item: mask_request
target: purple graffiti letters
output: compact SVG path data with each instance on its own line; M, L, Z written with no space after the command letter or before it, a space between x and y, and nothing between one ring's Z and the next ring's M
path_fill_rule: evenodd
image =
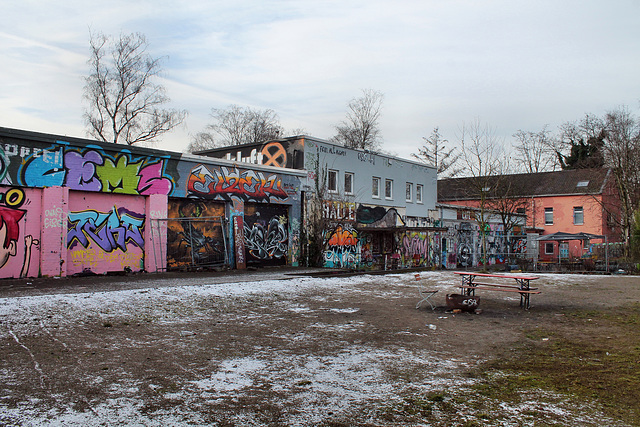
M428 254L428 242L426 236L420 236L418 233L412 236L405 234L403 238L402 250L405 257L411 257L414 255L418 255L422 258L427 258Z
M115 208L111 211L106 213L90 210L69 213L69 226L67 238L67 245L70 250L78 243L87 248L93 242L106 252L111 252L119 248L126 253L128 243L143 249L144 245L143 231L145 215L132 212L124 208Z
M70 151L65 154L65 166L67 170L66 183L69 188L77 190L92 191L100 191L102 187L100 181L95 177L96 167L103 164L103 157L97 152L92 150L86 152L84 155L78 152Z

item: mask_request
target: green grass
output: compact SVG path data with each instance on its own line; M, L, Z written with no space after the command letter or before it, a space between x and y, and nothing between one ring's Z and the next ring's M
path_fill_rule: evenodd
M536 330L526 331L526 340L519 348L483 365L480 377L484 380L475 388L479 393L488 398L505 401L512 401L518 398L519 391L537 389L548 390L570 396L582 403L586 399L598 403L607 415L634 425L640 425L640 304L629 307L600 312L593 310L568 314L562 325L552 331ZM550 337L544 342L541 337Z

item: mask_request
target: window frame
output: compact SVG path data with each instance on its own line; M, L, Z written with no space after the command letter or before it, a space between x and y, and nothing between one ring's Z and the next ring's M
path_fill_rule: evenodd
M344 177L344 183L343 181L344 187L344 194L347 195L353 195L354 193L354 175L356 175L352 172L345 172ZM348 190L347 185L347 177L350 177L350 187Z
M553 207L545 207L544 210L544 225L553 225L554 223L554 212ZM547 214L550 214L550 221L548 221Z
M381 178L379 177L373 176L372 179L372 198L379 199L381 198L380 191L381 182Z
M385 200L393 200L393 180L388 178L385 178L385 185L384 189L385 195ZM391 189L390 190L389 195L387 195L387 188ZM389 187L388 185L389 183Z
M574 206L573 209L573 225L584 225L584 210L583 206ZM576 221L577 215L579 213L581 217L581 221L579 223Z
M423 204L423 184L416 184L416 203L421 204Z
M411 182L406 182L405 193L405 201L411 203L413 203L413 183Z
M545 245L545 255L553 255L555 252L555 246L553 242L546 242ZM549 246L551 249L551 251L548 250Z
M327 175L327 191L330 193L338 193L338 182L339 174L337 170L329 169ZM334 182L335 186L335 188L331 189L331 177L333 173L335 176Z

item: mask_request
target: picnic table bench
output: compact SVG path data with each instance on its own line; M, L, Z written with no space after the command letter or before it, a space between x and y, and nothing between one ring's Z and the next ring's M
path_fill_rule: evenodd
M535 288L530 288L530 281L538 279L538 276L522 275L498 274L471 272L454 272L454 274L460 275L462 279L462 284L460 285L461 293L468 296L475 295L475 290L490 290L495 291L516 293L520 294L520 307L530 309L530 296L533 294L538 294L542 293ZM510 285L481 282L476 281L477 278L490 278L511 279L515 280L516 285Z

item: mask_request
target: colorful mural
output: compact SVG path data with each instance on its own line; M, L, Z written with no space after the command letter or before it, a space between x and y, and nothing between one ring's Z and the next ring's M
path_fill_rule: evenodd
M401 240L400 251L403 265L415 267L430 265L430 261L433 257L430 257L430 245L428 233L424 232L405 232L402 236Z
M65 186L73 190L142 195L157 194L170 194L173 188L173 180L165 174L167 158L137 157L127 150L123 150L117 154L108 154L100 148L71 148L61 141L59 145L55 145L45 149L30 149L23 147L24 161L18 172L18 184L30 187L42 187Z
M6 188L0 189L0 229L8 233L5 256L0 257L0 277L18 277L26 275L64 275L148 269L180 268L184 266L234 262L243 258L260 263L297 263L300 250L300 174L286 171L275 173L260 167L239 168L213 161L197 162L169 152L49 135L0 127L0 181ZM255 157L268 166L283 166L302 161L303 141L290 144L268 143L256 148ZM244 202L278 206L276 210L258 209L263 215L259 218L249 215L245 221ZM236 234L227 219L238 217ZM291 223L289 211L299 217ZM39 258L42 250L48 254L46 259ZM245 235L250 246L244 247ZM230 246L235 240L239 247Z
M288 226L289 220L288 209L286 206L253 204L245 204L244 223L244 240L247 264L274 265L284 265L287 261L289 239L288 234Z
M434 247L438 247L437 241L439 237L441 246L441 257L439 261L444 268L481 266L484 262L482 258L482 239L478 224L465 221L446 221L442 224L449 230L436 233L434 237ZM485 236L487 251L487 265L504 264L515 258L526 256L527 248L527 236L523 234L513 234L505 235L502 224L490 223L485 232ZM436 261L436 252L430 258Z
M353 268L357 266L358 262L358 254L360 250L360 243L358 237L358 233L351 224L342 224L337 226L326 234L325 253L325 266L335 268Z
M234 168L209 166L200 164L191 170L187 184L187 197L193 196L219 200L229 200L233 197L237 197L244 201L257 202L286 201L289 197L283 187L282 178L279 174L266 175L262 172L251 170Z
M24 204L26 208L31 208L31 200L28 200L24 190L19 188L12 188L0 187L0 277L24 277L36 275L38 264L40 243L38 225L34 224L30 227L33 231L26 232L27 209L20 209ZM40 196L37 192L31 189L30 194ZM40 206L32 206L36 211ZM30 270L32 263L35 268Z
M99 274L110 271L139 271L144 269L145 233L145 199L141 197L110 195L82 192L70 192L69 197L69 211L67 217L67 236L66 240L68 265L66 274L94 273Z
M225 208L223 203L193 199L173 199L169 199L167 229L167 268L172 269L190 268L197 266L219 264L227 262L226 248L222 220L225 216Z
M119 249L125 252L130 244L144 250L144 223L145 217L144 213L137 213L122 207L114 207L111 211L103 212L91 209L77 212L69 212L68 218L69 226L67 237L67 248L72 249L78 244L85 248L93 244L106 252L112 252Z

